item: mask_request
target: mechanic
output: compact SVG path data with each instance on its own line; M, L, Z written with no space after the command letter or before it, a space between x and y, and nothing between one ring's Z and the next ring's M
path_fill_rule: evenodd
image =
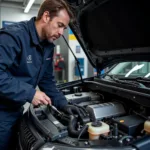
M67 108L67 101L61 92L57 89L53 73L53 58L54 46L53 41L59 38L63 33L74 16L68 3L63 0L45 0L41 5L37 17L34 17L27 21L18 22L4 28L0 29L0 150L14 149L14 145L16 145L17 127L23 113L23 105L27 102L31 103L35 106L42 104L52 104L61 110L65 105ZM37 84L40 90L36 90Z

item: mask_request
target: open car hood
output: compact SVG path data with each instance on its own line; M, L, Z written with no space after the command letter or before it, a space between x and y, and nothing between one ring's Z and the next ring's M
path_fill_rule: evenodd
M75 9L76 14L77 18L75 22L70 24L70 27L80 43L88 58L93 66L102 69L108 65L124 61L136 60L149 60L150 58L149 53L150 55L150 43L149 39L150 31L150 24L149 19L150 15L149 2L148 0L139 1L135 0L83 0L83 2L80 0L77 1L71 0L68 2L73 2L73 4L76 4Z

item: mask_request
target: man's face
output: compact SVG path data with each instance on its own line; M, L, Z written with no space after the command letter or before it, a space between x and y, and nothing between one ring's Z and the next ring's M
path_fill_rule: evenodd
M62 10L60 10L60 11L57 16L56 16L49 20L44 29L45 34L45 38L50 42L52 42L57 39L61 36L63 35L64 31L67 27L69 23L70 19L70 18L66 10L64 9Z

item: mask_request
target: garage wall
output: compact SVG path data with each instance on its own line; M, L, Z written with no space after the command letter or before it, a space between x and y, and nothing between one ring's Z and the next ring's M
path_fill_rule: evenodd
M10 8L6 7L0 7L0 23L1 21L0 27L2 27L2 21L9 21L16 22L26 20L28 20L32 17L37 15L37 10L32 10L27 14L26 15L23 11L23 9Z

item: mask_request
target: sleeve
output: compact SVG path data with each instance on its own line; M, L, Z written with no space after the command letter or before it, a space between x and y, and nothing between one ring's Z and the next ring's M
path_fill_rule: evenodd
M51 61L48 67L47 68L46 72L45 72L43 77L40 81L38 87L39 85L40 90L44 92L51 98L52 102L52 104L58 108L59 109L63 109L63 107L67 105L68 102L67 101L65 97L61 91L59 91L56 85L56 83L53 72L53 61L51 58ZM51 57L52 59L52 56Z
M35 93L35 89L32 86L32 85L26 83L18 80L9 73L9 67L10 69L14 61L17 57L21 51L19 44L19 42L11 35L7 33L1 33L0 31L0 96L5 97L5 98L15 102L20 103L31 102Z

